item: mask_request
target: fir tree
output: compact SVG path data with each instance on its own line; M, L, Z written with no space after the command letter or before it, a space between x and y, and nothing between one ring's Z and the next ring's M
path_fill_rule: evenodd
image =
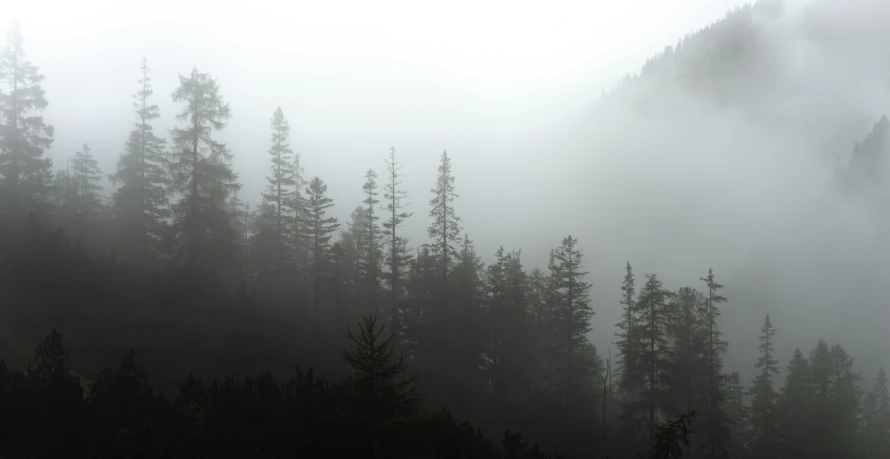
M340 225L335 217L326 217L327 209L331 208L334 204L332 199L326 196L327 187L321 179L314 176L306 190L308 198L306 201L307 219L301 236L311 244L312 255L311 276L313 280L313 295L312 302L313 310L318 310L320 304L321 288L323 281L326 260L330 247L330 240L333 233L339 229Z
M98 220L102 213L102 199L99 193L102 188L99 182L102 176L99 166L88 145L84 144L71 160L71 171L70 184L72 193L67 202L69 214L72 220L76 234L81 237L95 234L98 230Z
M112 183L121 185L113 195L112 206L119 223L119 242L123 252L139 257L146 258L157 254L167 229L167 219L170 215L167 193L170 182L168 175L164 141L155 135L151 122L160 116L158 106L149 102L149 98L153 95L147 60L143 57L141 68L142 77L138 81L140 88L133 97L136 119L123 153L118 160L116 173L110 176Z
M363 269L363 283L368 309L372 314L378 314L379 281L380 277L380 261L382 256L381 245L381 237L378 225L379 216L375 212L376 206L379 202L376 180L378 175L370 168L365 175L366 181L362 188L365 195L364 204L366 244L362 253Z
M707 276L700 279L706 284L708 291L705 297L704 321L707 335L707 362L708 390L706 402L706 413L707 433L705 440L709 453L708 458L715 459L723 455L726 448L726 417L721 408L723 401L723 394L721 390L722 367L723 367L722 359L727 347L727 342L721 339L722 334L719 328L718 319L721 314L718 304L726 302L726 298L717 292L724 286L716 282L713 270L709 269Z
M626 265L626 272L621 289L622 293L622 299L619 303L623 305L622 320L616 326L620 329L616 334L618 339L616 343L618 347L621 363L618 371L620 384L625 396L635 396L634 391L640 387L643 376L637 363L637 359L641 351L641 339L638 318L634 308L635 302L635 280L631 265L628 261Z
M776 444L775 431L778 424L777 394L774 388L773 376L779 374L778 363L774 356L773 340L776 332L772 325L769 315L766 315L761 331L760 342L758 347L760 355L755 366L760 373L755 377L751 391L752 398L751 405L751 412L753 433L755 440L754 450L756 457L767 459L776 456Z
M702 293L690 287L682 287L672 296L669 308L672 312L668 325L671 347L669 362L669 379L671 388L672 412L686 412L703 406L708 393L707 328L701 313L707 301Z
M577 239L569 236L562 240L562 245L554 251L550 266L550 275L553 280L551 328L551 341L546 357L555 383L561 386L559 391L563 393L566 410L577 405L584 381L594 373L594 363L586 352L591 345L586 336L591 328L590 321L594 314L589 304L589 292L591 285L583 280L587 273L583 271L582 253L577 247Z
M890 392L885 371L882 367L878 373L873 387L866 397L864 403L864 443L867 459L874 459L890 457Z
M19 23L13 19L9 25L6 43L0 55L0 124L0 212L12 212L19 215L29 210L40 209L48 200L52 176L52 159L44 157L45 150L52 144L54 129L45 123L42 116L35 114L48 106L41 83L44 77L28 59L24 51L23 40Z
M222 262L229 266L236 257L237 251L236 239L230 218L226 211L227 198L237 189L235 182L237 176L229 166L232 156L225 144L214 140L211 136L213 132L224 128L231 115L229 105L222 100L217 81L194 68L188 76L179 75L179 86L172 96L174 102L183 102L183 111L176 117L185 124L172 130L174 147L170 164L174 189L183 196L174 208L175 224L178 235L177 255L186 257L190 263L214 268Z
M452 263L458 254L455 243L460 236L460 220L454 212L454 200L457 196L454 190L454 178L451 171L451 162L447 152L443 151L438 171L436 186L432 191L434 196L430 201L430 217L434 220L428 230L428 235L433 241L430 246L431 252L438 260L440 281L439 290L440 305L443 310L447 309L449 292L448 278Z
M668 376L671 351L669 339L669 326L672 315L671 306L668 301L670 295L656 275L647 275L647 282L641 290L633 309L640 318L640 322L643 350L640 355L640 366L645 369L640 399L636 401L631 401L629 408L634 415L638 412L645 413L649 436L654 435L658 422L658 418L664 415L669 406L666 395L670 385Z
M402 225L412 214L403 210L409 204L402 201L408 198L408 193L400 188L401 182L399 172L401 168L395 158L395 148L391 147L389 156L387 160L388 180L383 187L385 203L384 209L389 217L382 225L386 230L385 244L389 247L386 263L389 269L387 276L390 293L390 321L394 334L398 337L401 330L400 315L400 300L403 294L404 287L402 281L411 258L407 245L409 240L398 233Z
M788 372L779 400L780 415L777 433L781 442L777 457L811 457L814 449L811 444L813 437L817 435L811 422L814 416L813 405L815 391L809 363L800 350L795 349L787 367Z
M364 317L358 327L358 337L351 331L347 332L351 350L342 352L344 359L352 368L353 374L345 379L344 385L356 398L358 405L358 416L373 424L392 417L410 415L414 408L416 397L412 389L414 377L402 378L407 369L406 357L394 355L394 334L384 337L385 325L378 326L377 317L372 315Z
M734 459L742 459L755 457L760 459L760 456L752 456L752 436L750 420L750 408L744 404L744 400L747 394L739 376L738 372L733 372L726 377L724 391L726 395L724 402L724 408L728 421L729 440L728 442L730 455Z
M262 195L264 201L272 205L273 214L272 239L276 245L273 259L269 261L275 266L277 272L282 273L285 269L284 264L288 256L287 221L289 212L288 208L294 205L293 189L296 184L293 157L289 142L290 128L281 108L279 106L273 114L271 121L272 136L271 141L272 145L269 151L271 159L271 175L266 177L268 183L266 191Z

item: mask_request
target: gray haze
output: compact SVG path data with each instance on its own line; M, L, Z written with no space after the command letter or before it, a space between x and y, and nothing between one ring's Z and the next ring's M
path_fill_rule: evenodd
M237 8L217 2L144 2L142 10L109 2L77 2L76 8L36 1L12 10L22 23L27 53L46 75L47 119L57 130L51 154L58 167L87 141L109 173L128 135L140 58L147 55L162 116L155 128L169 129L179 108L169 101L178 75L195 67L216 77L234 115L220 137L230 144L243 185L240 198L256 203L268 172L269 118L279 105L291 123L294 149L303 155L306 174L324 179L337 205L334 214L344 222L360 202L364 171L371 167L383 174L383 159L391 144L398 148L412 199L411 239L414 246L426 242L427 204L442 149L452 155L459 198L457 212L486 261L499 246L522 250L526 267L545 267L548 252L567 234L579 237L593 284L594 341L605 354L618 320L618 298L625 260L634 264L640 284L644 273L658 273L669 287L703 285L698 279L712 266L730 298L722 323L731 348L728 366L748 376L763 315L772 313L782 361L790 357L791 345L809 349L820 336L844 346L865 366L889 365L890 287L888 228L880 189L869 201L841 197L834 188L834 166L890 107L889 4L867 0L788 0L780 14L756 13L753 41L766 61L717 69L720 83L690 91L669 68L658 68L658 76L616 86L624 74L637 74L647 58L724 15L740 1L691 0L680 2L637 0L618 6L585 2L549 2L547 11L514 2L449 3L449 11L428 10L406 2L374 2L373 8L333 1L327 7L300 2L283 10L262 1ZM603 88L616 90L597 102Z

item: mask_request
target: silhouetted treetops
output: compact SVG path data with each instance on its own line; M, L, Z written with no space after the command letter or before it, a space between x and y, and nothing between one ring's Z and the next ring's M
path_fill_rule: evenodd
M578 238L571 236L555 241L546 268L526 267L521 250L500 248L487 266L462 226L458 186L450 155L443 150L430 196L427 241L411 241L405 236L409 199L395 148L365 173L362 196L347 222L329 215L335 204L323 179L304 172L284 110L277 106L271 113L267 185L254 208L244 203L230 149L217 138L232 114L216 79L195 69L181 76L171 98L180 111L165 140L145 58L136 79L133 125L111 178L110 200L103 199L98 163L87 143L54 173L46 154L54 132L38 114L47 106L38 69L26 59L19 26L13 23L0 58L0 360L0 450L11 457L218 457L545 458L557 452L568 457L799 458L885 459L890 456L890 395L884 371L866 388L844 348L820 340L808 354L797 350L783 369L774 350L776 331L768 315L760 332L756 375L750 385L722 364L728 343L722 339L720 313L729 305L714 270L707 270L696 284L669 289L654 272L637 278L630 263L625 265L620 305L591 304L591 282ZM590 338L596 310L622 308L616 335L617 357L606 362ZM52 330L33 355L28 348ZM487 438L504 438L497 447Z

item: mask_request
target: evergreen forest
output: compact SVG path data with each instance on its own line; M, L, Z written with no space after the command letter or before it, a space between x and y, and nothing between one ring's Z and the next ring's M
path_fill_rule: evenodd
M269 106L266 144L266 186L261 196L245 196L231 161L235 153L219 138L233 114L220 80L193 67L178 75L154 75L150 58L134 59L131 131L113 170L103 170L87 142L62 165L48 158L55 130L41 115L53 97L44 91L39 63L30 61L20 23L11 22L0 55L0 457L17 458L278 458L282 457L479 458L890 459L890 388L883 368L861 368L841 345L824 340L797 343L791 358L780 362L774 346L785 324L760 316L761 327L744 332L759 338L743 373L728 364L721 316L736 300L726 295L719 267L702 266L700 276L682 285L665 285L659 274L638 270L631 260L614 271L622 279L620 304L594 304L589 295L599 281L587 273L597 260L586 257L575 234L551 242L547 266L526 266L521 247L502 247L493 254L479 254L461 219L460 182L447 149L440 152L436 180L426 189L407 189L401 167L409 158L392 146L367 163L360 202L333 202L324 179L307 170L295 149L287 112ZM620 310L609 350L595 347L590 332L599 310ZM867 141L841 182L870 171ZM161 125L159 100L177 106L175 125ZM409 240L404 226L417 221L428 227L425 240ZM179 81L172 95L153 92L155 78ZM335 205L355 209L343 222L331 214ZM411 201L426 203L427 214L407 211ZM874 129L887 129L886 117Z

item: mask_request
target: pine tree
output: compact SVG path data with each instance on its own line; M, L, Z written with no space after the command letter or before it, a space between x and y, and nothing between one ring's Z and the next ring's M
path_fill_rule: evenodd
M349 330L347 336L351 342L350 346L352 350L343 352L343 358L352 368L353 374L345 379L344 386L356 397L358 411L357 415L366 421L371 421L372 425L395 416L403 416L412 414L416 399L412 387L415 377L401 378L408 368L405 356L394 356L394 334L384 338L385 324L378 327L377 316L364 316L358 327L358 337Z
M399 172L401 168L395 158L395 148L391 147L389 156L387 160L388 180L383 187L386 204L384 208L388 215L388 219L382 224L387 232L384 243L389 247L386 263L389 269L387 276L390 293L390 322L392 326L393 333L398 337L401 330L401 322L399 316L404 287L403 280L411 257L407 247L408 239L398 233L402 225L413 213L402 211L409 204L403 202L408 196L407 192L399 188L402 183Z
M562 240L562 245L554 251L550 266L551 278L554 282L551 294L553 300L550 323L552 340L545 356L551 371L552 382L560 387L567 410L578 406L584 381L594 373L595 362L591 361L588 351L591 345L586 336L591 328L590 322L594 314L589 304L589 292L591 285L583 280L587 273L582 270L582 253L577 247L577 239L569 236Z
M755 440L754 451L756 457L766 459L774 457L777 452L775 433L778 423L777 396L772 378L779 373L778 362L774 356L773 340L776 332L771 323L770 316L766 315L761 332L759 348L760 355L755 366L760 372L754 379L751 391L752 398L751 405L751 411L753 434Z
M68 213L71 217L74 232L80 237L94 236L98 229L98 220L102 212L102 199L99 193L102 188L99 182L102 176L98 163L92 154L88 145L84 144L71 160L71 172L70 183L72 194L67 202L68 208Z
M815 414L813 407L815 391L809 363L800 350L796 348L787 367L788 372L779 400L780 417L777 432L780 443L778 457L811 457L815 449L811 444L814 436L819 434L813 430L812 420Z
M707 301L702 293L690 287L682 287L672 296L669 308L672 312L668 325L669 334L672 350L669 357L669 374L667 378L670 382L672 406L670 411L681 413L697 409L705 404L708 392L707 327L701 312Z
M457 196L454 190L454 178L451 171L451 162L446 151L443 151L439 167L436 186L432 191L434 195L430 202L431 209L429 215L434 220L428 230L428 235L433 241L430 246L431 252L438 260L440 281L439 290L439 297L442 310L447 310L449 293L448 278L452 263L458 254L455 243L460 236L460 220L454 212L454 200Z
M864 403L864 444L867 459L876 459L890 457L890 392L885 371L882 367L878 373L873 387L866 397Z
M752 436L750 420L750 408L743 403L747 393L743 386L738 372L733 372L725 378L724 391L726 395L723 408L728 420L729 442L729 457L736 459L743 459L755 457L758 459L762 456L752 456Z
M225 144L211 138L213 132L224 128L231 115L229 105L223 101L219 93L219 85L212 77L194 68L188 76L179 75L179 86L172 96L174 102L182 102L185 106L177 118L185 124L172 130L174 147L170 164L174 189L182 195L181 201L174 206L175 224L178 235L177 255L186 257L189 263L212 268L222 263L231 266L237 256L238 250L230 216L226 212L227 199L238 188L235 184L237 177L229 165L232 155Z
M289 204L290 210L292 215L291 224L291 230L293 242L293 246L292 263L298 272L305 270L309 257L308 250L309 246L308 242L304 237L305 229L309 217L307 209L307 202L304 193L308 183L305 177L305 173L301 161L301 153L295 152L293 163L293 191Z
M379 216L375 212L376 206L379 202L376 180L378 175L371 168L365 173L366 181L362 188L365 195L364 204L366 244L362 253L363 269L363 284L368 310L374 314L379 314L378 300L379 296L380 262L382 257L381 244L381 236L378 225Z
M307 219L301 236L311 244L312 255L311 274L313 281L313 294L312 303L313 311L317 311L320 306L321 288L323 281L328 253L330 249L330 240L333 233L339 229L340 225L335 217L326 217L327 209L331 208L334 204L332 199L326 196L327 187L321 179L314 177L310 182L306 190L308 198L306 201Z
M621 289L622 293L622 299L619 303L623 305L622 321L615 325L620 329L615 335L618 339L616 343L618 347L621 361L618 372L620 385L624 396L635 397L635 392L641 385L643 375L637 363L637 359L642 349L638 314L635 313L635 280L631 265L628 261L626 265L626 272Z
M666 396L670 386L668 376L671 351L669 339L669 326L672 315L671 306L668 301L670 295L656 275L647 275L647 281L642 289L634 306L635 313L640 317L641 332L644 349L640 355L640 365L645 371L639 400L630 402L629 411L635 414L645 413L649 436L654 435L658 424L658 418L664 415L670 407Z
M274 214L273 225L270 229L272 233L272 239L276 245L273 259L269 261L280 275L284 275L285 265L290 250L287 234L289 207L292 207L293 199L293 189L296 184L294 166L289 140L290 128L281 108L279 106L273 114L271 121L272 136L271 141L272 145L269 151L271 159L271 175L266 177L268 183L266 191L262 195L264 201L272 205Z
M165 154L165 142L155 135L151 122L160 116L158 105L149 103L149 99L153 94L147 59L143 58L141 68L142 77L138 81L140 88L133 97L136 116L136 121L125 146L125 151L118 160L116 173L110 176L112 183L121 185L113 195L112 206L119 225L118 241L123 252L139 258L146 258L157 255L162 241L167 230L167 219L170 215L167 193L170 184Z
M726 415L722 412L723 394L721 388L722 369L723 365L722 359L727 347L727 342L721 339L722 334L719 328L718 319L721 314L718 304L726 302L726 298L717 292L724 286L716 282L713 270L709 269L707 276L700 279L705 282L709 292L705 297L704 321L707 329L707 362L708 390L706 402L705 420L707 427L707 433L705 440L709 453L708 458L715 459L725 455L727 438L726 423Z
M0 197L0 213L12 212L18 214L37 209L46 204L50 194L52 159L44 157L45 150L52 144L54 129L45 123L43 117L33 113L44 110L48 104L41 83L44 77L26 57L19 23L13 19L9 25L6 44L0 55L0 116Z
M520 404L520 389L530 378L532 369L528 363L536 361L532 350L534 344L528 319L528 297L529 281L520 261L520 252L507 254L501 246L496 254L496 262L488 267L490 332L487 356L493 396L498 403Z

